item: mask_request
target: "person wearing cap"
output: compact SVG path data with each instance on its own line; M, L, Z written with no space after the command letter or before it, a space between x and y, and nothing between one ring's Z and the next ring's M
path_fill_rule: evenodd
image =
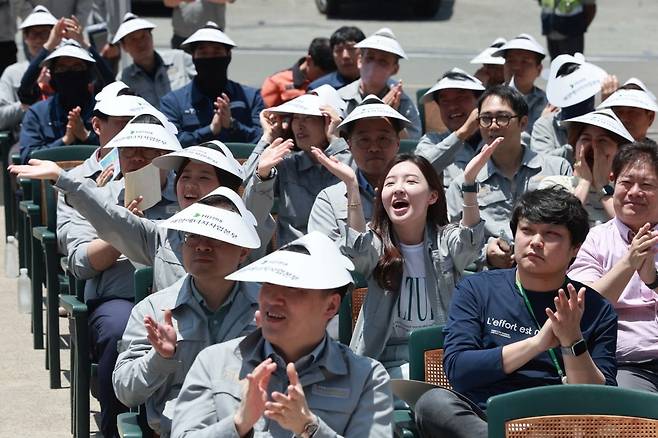
M526 134L531 134L534 123L541 115L547 104L546 93L535 85L535 80L540 76L542 69L542 61L546 55L545 49L530 35L523 33L508 41L492 55L501 56L505 59L504 70L505 80L507 84L514 87L522 93L528 106L528 121L525 128Z
M106 85L115 81L114 73L94 47L86 43L83 34L83 28L76 16L69 18L60 18L53 27L47 40L40 51L32 59L22 78L17 94L23 104L30 105L52 94L52 87L43 86L49 74L52 78L52 72L48 70L50 62L44 62L48 57L52 59L53 51L59 48L62 43L71 40L83 50L78 54L86 58L93 58L94 75L90 75L90 79L93 83L92 95L101 90Z
M614 354L616 339L617 318L611 304L590 287L564 274L585 239L589 228L587 213L578 199L563 189L548 188L525 192L515 205L510 225L514 233L514 248L518 266L514 269L492 270L465 277L455 289L444 334L444 368L453 390L435 388L421 394L414 406L416 422L422 437L487 438L487 400L492 396L528 388L564 384L598 384L615 385L616 364Z
M358 61L360 78L338 90L340 95L348 104L347 109L348 114L368 96L372 94L380 98L410 121L412 126L405 128L401 137L418 140L422 133L422 127L419 113L413 101L402 89L402 82L395 80L391 77L399 72L399 60L408 58L391 30L387 28L383 28L354 46L362 51Z
M359 74L358 60L360 56L360 50L355 45L365 39L365 36L359 28L354 26L342 26L333 32L329 40L330 47L335 65L336 65L336 70L321 77L311 82L308 89L313 90L323 85L330 85L336 90L358 79Z
M644 140L647 136L648 131L653 123L658 106L654 98L646 91L637 89L633 84L623 86L611 95L596 108L611 108L635 140Z
M464 215L459 224L448 224L443 188L438 175L427 160L417 155L400 154L388 163L378 184L371 221L367 226L356 175L351 168L318 155L319 161L346 184L347 217L344 237L340 242L342 251L354 262L356 269L368 282L368 291L353 332L350 348L357 353L380 361L393 378L408 378L408 342L410 333L416 329L445 323L453 288L465 268L477 259L484 242L484 224L480 219L476 196L471 193L465 198ZM465 181L474 181L475 177L502 139L498 139L486 146L465 168Z
M658 328L656 324L656 312L658 280L656 274L658 259L655 248L658 243L658 232L655 227L658 222L658 150L653 142L639 141L621 147L613 161L612 172L614 183L613 201L615 216L610 221L592 228L569 270L569 277L590 285L613 305L618 317L616 356L618 365L617 382L620 387L653 392L658 392Z
M551 63L547 88L547 97L549 104L546 110L536 122L531 133L530 147L537 153L563 157L570 162L574 162L573 145L569 143L566 126L561 123L565 120L582 116L594 110L594 102L597 92L603 94L609 83L616 82L616 77L607 74L603 69L585 60L582 54L578 53L574 55L561 55L555 58Z
M236 45L214 22L208 22L205 26L199 29L183 42L181 48L191 53L197 74L190 83L165 95L161 100L161 109L179 130L178 138L183 148L216 139L225 142L239 142L256 143L262 134L260 122L260 113L265 107L259 91L228 79L228 67L231 60L231 49Z
M431 100L437 103L440 110L441 118L448 131L442 133L428 132L420 140L414 153L428 159L439 175L443 174L443 184L446 191L451 182L460 174L471 159L475 156L482 139L479 130L477 115L477 99L485 88L478 79L455 67L451 71L445 73L439 81L425 93L421 100L421 104Z
M277 106L296 97L305 94L311 82L320 77L335 70L336 66L334 62L330 51L329 40L323 37L319 37L312 40L309 46L307 55L301 58L290 68L278 72L266 78L261 87L261 95L266 106L269 107Z
M361 203L366 221L372 218L375 196L375 188L378 187L386 169L399 151L400 132L411 122L374 95L361 103L338 127L341 134L346 140L355 163ZM338 242L344 239L347 227L348 210L347 185L341 181L322 190L316 197L308 219L308 231L318 231Z
M172 405L197 354L206 347L246 335L256 328L254 318L260 285L249 282L226 280L227 275L237 270L252 249L261 246L255 227L255 219L248 211L237 193L226 187L219 187L193 205L158 226L182 232L185 238L182 247L183 265L187 274L171 286L148 296L134 307L120 343L118 356L113 375L113 385L118 398L128 406L135 407L145 403L148 422L151 429L161 437L168 437L171 430Z
M218 29L225 30L225 21L226 5L235 2L235 0L214 0L200 1L178 0L162 0L165 6L173 9L172 14L172 22L173 34L171 40L171 49L182 49L182 45L186 39L202 26L209 20L217 23Z
M458 176L451 184L446 194L449 217L454 222L460 219L463 210L464 196L472 191L477 193L480 215L485 220L485 236L488 240L479 263L486 262L487 266L497 268L505 268L513 266L513 258L509 225L514 200L523 193L537 188L543 178L554 175L572 175L572 169L569 163L562 158L537 154L521 141L521 137L527 122L528 106L522 94L517 90L508 86L494 86L484 91L478 101L478 120L483 141L490 144L494 139L503 136L504 140L497 148L484 168L478 173L475 185L464 184L463 175Z
M541 182L540 187L544 187L557 184L563 186L579 198L588 212L589 219L592 226L606 222L615 216L612 197L614 190L610 180L613 159L618 150L622 145L633 142L633 138L621 122L609 108L592 112L582 116L562 121L568 126L569 134L569 144L573 144L576 150L573 176L563 176L547 177Z
M567 2L559 0L540 0L541 12L542 34L546 36L548 48L551 60L562 54L584 53L584 35L596 15L596 0L571 0Z
M189 83L194 73L190 56L179 50L175 50L159 53L154 50L152 31L156 26L149 21L129 12L124 17L111 43L119 46L132 57L133 63L124 68L121 74L121 80L129 86L156 108L160 108L160 98L172 90L178 89Z
M26 56L27 60L14 63L6 67L0 77L0 130L9 130L13 131L18 129L23 116L28 106L21 103L17 94L21 79L27 69L30 60L37 55L43 45L47 41L51 29L58 20L43 6L36 6L30 15L25 18L19 27L22 32L23 40L27 49Z
M339 112L318 95L306 94L276 107L267 109L267 112L292 116L291 124L295 142L278 138L262 138L244 166L247 179L245 185L244 198L247 205L260 223L266 220L274 204L274 197L279 198L275 236L276 245L281 246L305 234L307 229L309 215L314 202L320 191L339 182L337 178L318 163L311 153L311 147L318 147L327 156L351 164L352 158L349 148L344 139L337 137L335 131L340 122ZM292 152L293 146L300 150Z
M260 327L245 337L211 346L199 353L185 379L174 409L172 437L202 436L323 437L392 437L393 413L389 377L382 365L372 359L357 355L327 335L326 326L339 309L342 296L353 286L350 272L353 265L325 235L315 232L300 238L228 276L226 280L261 282L256 317Z
M481 81L485 87L503 84L505 83L504 69L505 59L501 56L493 56L493 53L502 47L507 41L503 38L499 37L491 43L491 44L472 59L470 60L470 64L479 64L482 66L472 75Z

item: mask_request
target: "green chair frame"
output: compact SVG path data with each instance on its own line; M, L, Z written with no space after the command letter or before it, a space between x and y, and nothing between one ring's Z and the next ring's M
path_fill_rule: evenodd
M425 370L425 352L431 350L442 349L444 341L443 326L433 326L412 331L409 338L409 378L413 380L426 381Z
M415 154L414 153L417 146L418 142L417 140L407 139L401 139L400 142L399 153Z
M257 145L250 143L230 142L225 144L229 149L233 155L235 159L242 163L248 159L251 155L256 146Z
M7 168L10 163L10 159L9 152L14 142L12 131L0 131L0 162L3 168L3 199L5 223L5 237L16 234L16 225L14 219L15 197L11 189L11 178Z
M653 393L638 391L603 385L587 385L569 384L540 387L516 391L491 397L487 402L488 434L489 438L506 438L506 422L513 420L527 418L560 415L598 415L621 416L649 419L658 419L658 395Z

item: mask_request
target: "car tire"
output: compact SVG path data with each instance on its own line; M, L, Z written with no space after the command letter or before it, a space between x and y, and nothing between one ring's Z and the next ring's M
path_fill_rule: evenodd
M432 18L436 15L440 8L441 0L418 0L415 5L415 11L417 16L425 18Z

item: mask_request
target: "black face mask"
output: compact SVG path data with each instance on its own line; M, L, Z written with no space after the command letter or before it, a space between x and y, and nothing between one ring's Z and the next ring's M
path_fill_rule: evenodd
M91 96L89 89L90 75L88 70L82 71L68 71L51 74L50 86L58 93L62 105L67 112L77 106L83 107L89 103Z
M218 96L226 89L226 85L228 80L227 75L227 70L231 60L230 56L223 57L197 58L193 60L197 73L195 81L201 92L208 96L213 98Z

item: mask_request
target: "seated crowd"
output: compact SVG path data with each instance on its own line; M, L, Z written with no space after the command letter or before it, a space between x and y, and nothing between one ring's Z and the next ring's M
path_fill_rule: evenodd
M153 23L128 12L113 38L134 61L116 77L101 55L86 42L76 17L56 18L40 5L20 25L30 60L7 67L0 80L0 128L16 132L22 164L8 169L20 177L53 180L58 191L57 243L75 277L84 281L93 355L96 362L103 437L117 437L117 415L139 406L156 436L389 437L394 434L393 410L406 403L392 391L391 379L409 379L409 342L413 330L443 326L446 374L453 389L432 388L413 402L418 432L427 437L486 437L487 401L490 396L537 386L588 383L658 392L658 258L658 145L647 135L658 108L654 95L635 77L622 84L578 53L558 55L551 63L546 92L535 85L547 51L528 33L495 42L472 61L483 66L473 75L457 67L443 74L418 103L436 106L445 132L424 132L418 108L397 77L407 53L388 27L366 37L357 27L341 27L328 37L317 37L291 68L267 76L259 90L227 77L235 42L211 21L194 32L171 54L153 50ZM99 145L83 164L66 172L53 162L29 159L32 152L74 144ZM348 345L339 342L335 324L342 300L350 297L356 286L368 288ZM135 303L133 273L140 266L153 266L153 293ZM231 143L252 143L251 155L242 163L231 153ZM151 175L133 200L132 180ZM415 150L400 152L401 140L417 140Z

